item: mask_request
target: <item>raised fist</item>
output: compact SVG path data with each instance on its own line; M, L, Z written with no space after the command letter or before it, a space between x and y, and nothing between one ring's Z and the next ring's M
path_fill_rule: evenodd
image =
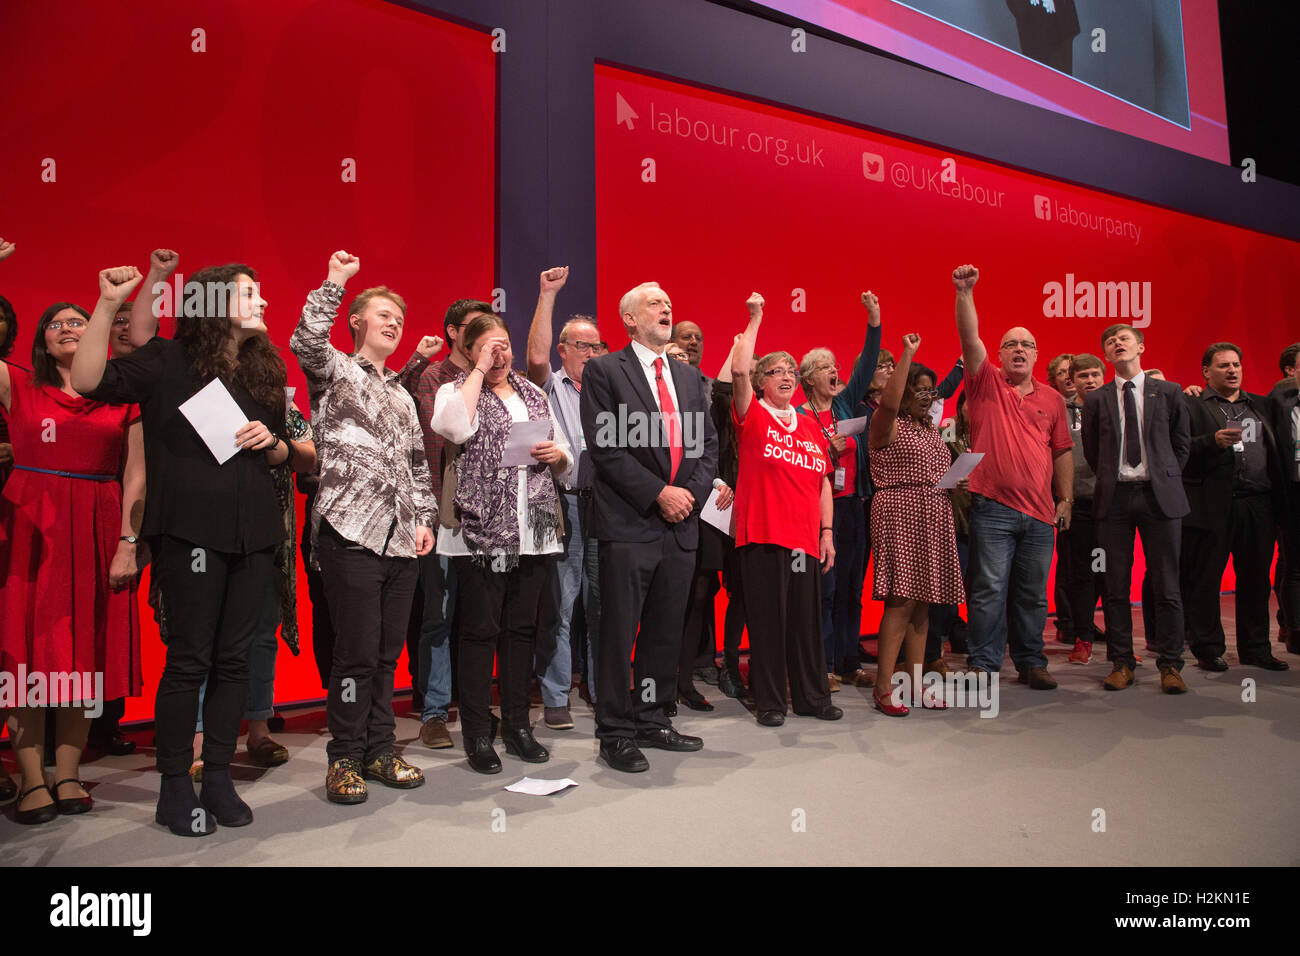
M542 272L540 276L540 292L544 294L549 293L557 293L565 284L569 271L569 267L553 267Z
M921 338L919 334L913 333L908 333L903 338L904 352L908 355L913 355L918 350L921 343Z
M765 303L764 297L760 294L755 292L747 299L746 304L751 318L761 316Z
M14 242L5 240L0 237L0 261L5 259L14 252L16 246Z
M880 311L878 297L871 291L869 290L861 294L861 299L863 306L867 309L870 323L874 325L879 323L880 319Z
M144 277L135 266L123 266L104 270L99 273L99 284L101 297L110 302L119 304L125 301Z
M329 280L341 286L358 272L360 267L359 258L341 250L334 253L330 258L328 266Z
M175 251L168 249L156 249L150 255L150 271L165 277L171 276L178 264L179 256Z
M435 335L430 335L422 337L416 347L416 351L426 359L431 358L440 350L443 344L443 339Z
M971 291L978 280L979 276L979 272L977 268L972 265L967 264L959 267L952 273L952 280L954 285L958 292L967 291Z

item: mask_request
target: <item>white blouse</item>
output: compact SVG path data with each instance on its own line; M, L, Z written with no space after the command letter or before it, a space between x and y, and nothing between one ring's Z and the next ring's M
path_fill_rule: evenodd
M479 424L476 408L472 418L461 393L454 383L446 383L440 387L435 397L435 408L432 420L432 428L450 442L463 446L477 432ZM539 555L560 553L560 543L553 530L547 533L540 547L536 547L527 505L527 469L520 465L516 508L520 539L520 555ZM469 556L471 552L460 530L439 525L436 553L443 556ZM574 456L561 428L555 427L553 441L564 456L564 469L558 476L561 482L566 481L574 467ZM514 423L529 421L527 406L517 392L502 400ZM545 400L545 394L530 382L526 385L534 390Z

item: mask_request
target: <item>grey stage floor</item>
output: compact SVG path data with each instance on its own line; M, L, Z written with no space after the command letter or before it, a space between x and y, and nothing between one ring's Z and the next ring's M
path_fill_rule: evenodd
M531 766L502 754L504 773L486 778L467 768L455 724L456 750L428 751L418 743L418 721L398 716L399 747L428 775L426 785L414 791L389 790L372 781L370 800L357 808L332 805L324 799L325 745L323 711L293 714L280 739L293 754L288 764L271 770L236 766L240 790L257 815L254 824L199 840L176 839L151 820L158 786L150 751L88 763L83 774L97 803L92 813L29 829L0 818L3 863L19 865L582 865L586 864L979 865L1295 865L1300 862L1300 831L1293 822L1300 787L1300 658L1272 645L1294 668L1285 674L1238 666L1214 675L1187 666L1188 695L1162 696L1152 660L1138 670L1138 684L1120 693L1104 693L1099 682L1109 672L1100 643L1089 666L1067 666L1068 648L1049 642L1052 670L1062 684L1054 693L1019 687L1009 663L1004 671L998 717L989 719L970 709L890 719L872 710L868 690L847 689L833 697L846 713L838 724L791 717L782 729L761 728L739 704L700 684L718 708L712 715L683 711L675 726L706 739L702 753L681 755L649 750L650 772L625 776L596 762L591 710L574 695L574 731L536 730L554 756L548 765ZM580 786L550 797L518 796L501 788L526 775L574 779ZM1255 701L1242 701L1245 679L1255 681Z

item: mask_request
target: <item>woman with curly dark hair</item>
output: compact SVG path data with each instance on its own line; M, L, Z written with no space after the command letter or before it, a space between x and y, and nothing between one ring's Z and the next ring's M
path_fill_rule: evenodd
M103 401L139 403L143 420L148 488L142 534L149 540L167 619L167 658L156 699L157 763L163 779L155 819L180 836L201 836L213 832L217 825L242 826L252 822L252 812L236 793L229 772L247 692L249 647L268 591L276 575L274 550L286 535L270 470L290 454L285 435L285 364L266 336L256 273L244 264L207 268L193 274L177 304L175 339L155 336L127 357L106 361L112 317L142 277L133 266L100 272L101 294L72 368L72 386L84 395ZM214 380L219 380L248 421L230 437L237 453L220 463L179 407ZM197 797L190 776L200 686L208 678L204 703L203 784Z

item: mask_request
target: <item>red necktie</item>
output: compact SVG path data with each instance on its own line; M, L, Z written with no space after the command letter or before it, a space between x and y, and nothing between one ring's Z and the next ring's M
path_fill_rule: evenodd
M680 422L667 385L662 373L663 358L656 358L654 362L660 409L668 431L671 467L670 482L674 479L683 456L683 449Z

